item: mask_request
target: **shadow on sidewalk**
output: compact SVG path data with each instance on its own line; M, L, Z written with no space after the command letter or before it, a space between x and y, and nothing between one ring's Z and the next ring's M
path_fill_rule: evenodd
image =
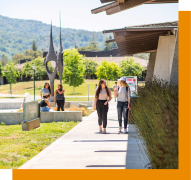
M126 142L129 140L75 140L72 142Z

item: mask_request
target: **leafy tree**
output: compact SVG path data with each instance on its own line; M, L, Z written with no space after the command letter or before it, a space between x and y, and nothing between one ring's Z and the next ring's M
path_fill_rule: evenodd
M116 63L112 62L109 63L107 60L103 60L105 61L102 61L100 65L97 67L97 71L96 74L98 78L99 79L114 80L115 80L119 77L121 76L121 71L119 67Z
M122 76L135 76L142 77L142 71L145 69L139 64L141 63L135 63L133 58L128 58L128 57L124 60L120 61L120 68L122 72Z
M40 55L42 58L42 52L39 50L35 51L31 50L25 50L25 59L32 59L32 60L39 57Z
M106 43L107 40L111 40L112 38L111 34L108 38L107 36L103 45L105 46L104 49L105 50L117 49L118 47L117 48L117 43L116 42Z
M134 57L138 57L142 59L149 60L149 53L141 53L133 55Z
M109 63L111 67L111 73L110 71L111 75L110 80L117 80L120 76L121 78L121 70L119 66L114 62L111 62Z
M98 42L95 36L95 35L94 31L92 35L91 41L89 41L89 45L84 47L78 48L79 51L99 51L100 50L98 44Z
M19 54L15 54L13 57L13 60L15 64L20 64L20 61L21 59L25 59L25 55L21 53L17 53Z
M42 79L42 76L47 75L46 68L45 70L44 60L40 57L36 58L35 60L27 62L24 66L21 71L22 71L22 76L34 78L34 72L32 68L32 66L36 66L35 73L35 77L37 77L37 79ZM50 71L53 71L53 68L51 64L48 64L48 67Z
M17 81L16 80L19 76L20 78L20 74L18 70L15 66L14 63L8 63L10 64L6 64L3 69L3 76L6 77L7 80L9 84L10 82L10 89L11 91L11 86L12 82L14 85Z
M90 42L89 43L91 48L92 46L93 50L99 50L98 44L97 40L95 36L95 35L94 31L92 34L92 38Z
M2 63L0 61L0 76L2 76Z
M75 93L75 87L77 87L83 83L84 81L84 77L85 67L83 63L83 59L82 58L83 56L79 54L77 49L73 48L75 49L69 50L69 49L64 51L63 58L65 66L64 65L63 76L63 80L64 82L69 84L69 85L74 87L73 90L74 95Z
M73 48L77 49L78 47L75 43L75 47Z
M8 57L4 55L1 57L1 61L3 67L4 66L6 65L8 61Z
M38 51L36 50L38 49L36 45L35 40L33 40L32 47L30 48L34 51Z
M96 73L96 69L98 65L95 60L91 60L86 58L85 57L83 63L85 67L85 71L84 75L87 76L88 74L92 75Z

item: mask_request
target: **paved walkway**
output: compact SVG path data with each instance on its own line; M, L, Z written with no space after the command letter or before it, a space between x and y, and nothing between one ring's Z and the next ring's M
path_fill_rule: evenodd
M70 131L57 140L41 152L26 163L19 168L21 169L146 169L145 165L148 164L148 160L145 154L140 140L137 135L135 128L131 125L128 126L129 134L118 134L118 126L116 104L115 102L110 102L109 106L108 121L107 134L101 134L98 132L97 115L96 111L76 126Z

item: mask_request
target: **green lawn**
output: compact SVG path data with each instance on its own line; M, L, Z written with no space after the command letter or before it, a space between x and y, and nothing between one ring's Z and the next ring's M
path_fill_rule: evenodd
M75 94L73 94L73 87L68 85L69 84L63 84L63 86L65 90L65 96L88 96L88 84L89 86L89 94L90 96L94 96L95 94L95 84L99 84L99 80L85 80L85 82L81 85L80 86L75 88ZM33 95L34 93L33 81L29 81L27 82L21 82L14 84L12 84L12 93L14 94L23 95L27 92L31 94L29 95ZM47 80L43 80L45 81L36 81L35 84L35 93L36 95L40 95L40 91L43 87L45 82L50 82ZM0 93L9 94L10 85L8 84L4 85L0 85ZM112 88L114 84L115 81L107 81L107 86L110 88ZM60 81L59 80L55 80L54 85L55 90ZM140 86L144 86L144 83L139 83ZM119 86L119 83L118 84Z
M81 85L80 86L75 88L75 94L73 94L73 87L68 85L69 84L63 84L63 86L65 90L65 96L88 96L88 83L89 85L89 95L95 95L95 84L98 84L99 80L85 80L85 82ZM27 92L31 94L29 95L33 95L34 93L33 81L29 81L27 82L21 82L14 84L12 84L12 93L15 94L23 95ZM40 95L40 91L43 87L45 82L50 82L47 80L43 81L36 81L35 86L35 91L36 95ZM0 93L9 94L10 85L8 84L4 85L0 85ZM108 87L113 87L114 83L114 81L108 81ZM58 84L59 84L59 80L55 80L54 84L54 88L56 89Z
M22 129L21 125L0 125L0 169L14 169L19 167L37 154L44 149L54 141L60 137L71 129L76 125L79 123L77 122L56 122L58 123L52 122L54 123L42 123L40 128L34 129L30 131L22 131Z

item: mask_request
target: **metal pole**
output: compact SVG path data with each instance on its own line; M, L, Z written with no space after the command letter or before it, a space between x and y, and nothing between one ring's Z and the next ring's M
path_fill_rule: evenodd
M89 83L88 85L88 102L89 100Z
M12 91L11 82L10 84L10 92L12 98Z
M34 101L35 99L35 69L34 71Z

